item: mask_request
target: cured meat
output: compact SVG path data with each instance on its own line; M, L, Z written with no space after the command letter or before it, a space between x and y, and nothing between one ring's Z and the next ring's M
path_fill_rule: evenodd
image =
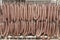
M50 11L49 12L49 21L52 22L53 22L53 13L54 15L53 10L53 6L51 4L48 6Z
M14 31L15 27L13 21L10 21L12 22L8 24L9 28L9 35L14 35Z
M19 10L20 12L18 3L14 5L15 9L14 7L15 11L14 15L15 13L15 19L18 20L19 20Z
M50 12L50 6L48 6L48 10L47 17L48 22L50 19L49 20Z
M47 35L48 37L48 39L46 40L49 40L51 36L57 36L57 38L60 34L60 29L59 31L60 26L59 28L60 24L60 17L59 19L60 15L59 13L60 9L60 6L58 6L54 4L46 4L48 5L44 4L34 4L36 3L32 4L30 4L24 3L26 4L22 3L4 3L6 4L2 4L2 7L0 4L0 23L4 22L3 23L3 25L0 25L0 34L3 36L14 35L18 35L16 36L21 35L26 36L30 35L34 36L35 35L38 37ZM44 40L45 40L44 36L43 39Z
M24 14L23 17L24 15L24 20L27 20L27 6L28 5L24 4L24 12L23 10Z
M23 15L24 11L23 13L24 8L23 10L24 6L23 4L20 4L20 20L23 20L23 17L24 13Z
M55 32L56 34L56 23L57 19L56 19L57 7L56 5L53 5L54 9L53 16L53 20L54 24L53 22L54 28L54 34L53 32L54 36L56 36Z
M6 36L8 36L9 32L9 28L7 24L7 22L5 22L4 29L4 31L2 35L5 37Z
M25 21L24 25L25 24L23 35L26 36L27 36L28 32L28 25L26 21Z
M0 4L0 22L4 22L3 21L4 16L3 18L3 12L1 7L2 7Z
M53 25L52 28L53 26L52 30L53 28L52 33L54 37L55 32L54 34L55 30L55 23L51 24Z
M38 21L41 21L42 17L42 10L41 12L42 8L40 4L39 6L39 10L38 13L39 11L39 16Z
M46 19L46 5L43 4L42 7L42 13L43 21L47 20Z
M15 25L15 27L14 31L15 35L20 35L20 22L18 21L16 21L14 25Z
M15 8L13 4L10 4L10 15L11 15L11 20L14 20L14 16L16 15L14 13L16 12L14 11L15 9L14 9ZM14 16L13 16L14 15Z
M31 11L31 20L35 19L34 18L35 12L34 14L34 9L35 5L32 4Z
M35 28L36 32L36 36L39 37L41 36L41 25L39 21L37 21L36 24L36 30Z
M6 15L7 17L6 12L6 4L3 4L2 7L3 12L2 10L3 16L3 20L6 21Z
M1 29L0 32L1 30L1 36L5 36L3 35L4 33L4 29L5 31L4 26L5 25L0 25Z
M0 26L0 35L3 36L5 28L5 27L4 23L1 23Z
M24 33L26 33L26 22L25 21L21 21L21 29L20 34L25 35Z
M14 10L15 8L14 13L15 11L14 16L14 21L16 21L18 16L16 15L18 15L17 10L17 4L14 4Z
M60 25L60 6L58 7L57 5L58 10L57 8L58 18L58 22L59 20L58 25L59 27ZM59 37L60 35L60 26L59 28Z
M44 8L45 13L44 11L45 15L44 13L44 21L43 19L44 25L44 35L46 35L46 30L47 32L46 28L47 30L47 4Z
M44 18L43 20L44 16L43 18L44 14L43 10L44 12L43 8L44 4L42 6L42 10L41 8L42 12L42 16L41 19L42 17L41 22L41 32L44 33L44 29L43 31L44 27L44 20L43 22Z
M35 22L33 20L29 22L29 26L30 32L31 35L35 35Z
M17 5L17 20L19 20L19 15L20 17L19 13L20 15L20 8L19 10L20 6L18 2Z
M7 12L7 17L9 18L5 19L9 22L11 21L10 14L10 9L9 11L10 7L10 4L7 4L7 10L6 8Z
M58 38L59 36L59 26L58 25L59 21L57 20L56 23L56 34ZM56 18L58 19L58 6L57 9Z
M48 36L51 37L52 35L52 26L53 28L52 23L48 23L50 24L49 27L49 31Z
M53 5L53 20L56 21L57 20L56 17L57 9L56 5Z
M26 21L26 36L30 35L29 34L29 23L30 22Z
M32 21L32 16L31 18L32 12L32 5L30 3L28 6L28 13L27 14L29 22L31 19Z
M34 15L33 16L36 21L39 17L39 5L38 4L34 4L33 9L34 14L33 12Z

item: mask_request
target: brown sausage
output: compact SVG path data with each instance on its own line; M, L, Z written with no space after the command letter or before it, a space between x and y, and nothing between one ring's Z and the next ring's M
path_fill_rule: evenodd
M25 36L29 35L27 34L28 32L28 26L27 21L23 21L25 22L24 25L24 30L23 35Z
M15 30L14 30L17 36L18 35L20 34L20 23L21 22L17 21L15 23Z
M0 27L0 32L1 36L4 36L5 25L6 24L1 22Z
M33 13L34 11L34 18L36 21L39 17L39 8L38 4L34 4Z
M31 9L32 5L30 4L28 4L28 13L27 14L29 22L30 21L32 17L31 18L32 13L31 15L32 11L32 7Z
M6 21L5 26L5 28L3 36L6 37L4 36L8 36L9 32L9 28Z
M59 25L58 27L59 20L58 20L56 22L56 34L58 38L59 36ZM56 19L57 17L57 20L59 15L58 14L58 6L57 8Z
M23 4L20 4L20 19L23 20L23 8L24 8Z
M15 11L14 6L13 4L10 4L10 8L11 20L15 19L14 18L14 14L15 16L14 12L15 13L14 9Z
M24 4L24 14L23 17L24 15L24 20L27 20L27 4Z
M29 26L30 32L32 35L35 35L35 22L33 20L29 22Z
M14 24L12 20L10 24L9 22L9 29L10 35L14 35L14 27L15 29Z
M23 32L27 30L23 30L26 28L26 24L24 20L23 22L21 19L21 29L20 34L23 35L25 33Z
M36 36L39 37L41 36L41 26L40 28L41 25L39 21L37 19L36 26L36 30L35 28L36 32Z
M19 11L19 3L17 3L16 6L16 19L19 20L19 15L20 17L19 13L20 9Z
M2 7L3 13L4 21L6 21L6 15L7 17L6 12L6 4L3 4Z
M8 2L7 5L7 18L8 16L7 21L10 22L11 21L10 18L10 9L9 11L10 7L8 6L10 6Z

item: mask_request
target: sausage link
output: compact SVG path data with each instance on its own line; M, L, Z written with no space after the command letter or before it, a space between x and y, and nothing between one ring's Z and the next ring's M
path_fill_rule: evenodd
M24 20L27 20L27 4L24 4L24 14L23 17L24 15Z

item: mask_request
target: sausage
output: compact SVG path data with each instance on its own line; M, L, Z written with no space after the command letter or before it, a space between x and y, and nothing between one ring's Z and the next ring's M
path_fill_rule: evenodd
M15 28L14 31L16 32L13 32L17 35L20 35L20 23L21 22L17 21L13 24L15 24Z
M7 17L7 22L10 22L11 20L10 8L10 4L8 2L7 4L7 15L8 19Z
M15 16L14 12L15 13L14 9L15 11L14 6L13 4L10 4L10 10L11 20L15 19L14 18L14 14Z
M1 26L1 36L5 36L3 35L4 33L5 28L4 27L6 26L2 25Z
M3 10L4 8L4 4L2 4L1 7L1 11L3 15L2 14L3 20L4 21L5 21L4 18L5 20L4 15L4 10Z
M41 8L42 10L41 5L39 5L38 8L38 12L39 16L37 20L40 21L41 21L41 15L42 17L41 12L42 14Z
M34 18L36 21L39 17L39 5L38 4L34 4L33 13L34 11Z
M34 5L32 3L31 7L32 5L31 10L31 20L35 19L34 18L35 13L34 12Z
M48 37L51 37L52 36L51 32L52 33L51 31L53 30L51 30L53 26L52 27L52 23L49 23L49 27L48 31L49 29L48 33Z
M58 6L54 5L54 13L53 14L54 18L53 16L54 22L53 26L54 24L54 36L56 36L56 23L57 19L56 19L57 7Z
M29 22L29 32L31 35L35 35L35 22L33 20Z
M27 4L24 4L24 14L23 17L24 15L24 20L27 20Z
M56 5L52 5L54 6L54 10L53 17L54 21L57 21L56 16L56 11L57 13L56 9L57 9Z
M15 9L14 7L15 10L13 11L15 12L14 15L15 13L14 20L17 20L17 15L18 13L17 8L17 4L14 5Z
M49 33L48 34L49 30L48 32L49 28L49 16L50 12L49 14L50 10L50 8L51 7L47 6L47 21L46 19L47 23L46 31L47 37Z
M13 22L12 20L10 24L9 22L9 33L10 31L9 35L14 35L14 31L15 27Z
M17 3L16 6L16 19L19 20L19 15L20 17L19 12L20 10L19 9L20 5L19 7L19 3Z
M27 30L23 30L26 28L26 24L24 20L23 22L21 19L21 29L20 34L23 35L25 33L23 32Z
M43 20L46 20L46 5L42 4L43 14L42 13L43 17Z
M1 22L0 27L0 35L3 36L4 36L5 24L4 22Z
M2 13L3 11L3 16L2 17L4 22L6 22L7 22L6 19L8 18L7 11L7 3L2 5L2 11L3 9ZM4 24L1 28L2 32L1 33L2 36L6 36L7 32L6 28L7 29L8 29L6 25L5 24L5 23Z
M29 36L31 32L30 21L28 21L28 36Z
M54 34L55 30L55 24L54 22L52 28L53 26L52 30L53 29L52 31L54 37L55 32Z
M27 14L29 22L32 18L31 16L32 14L32 5L30 4L28 4L28 13Z
M2 8L1 4L0 6L0 22L3 22L4 20Z
M1 28L0 31L2 31L2 33L0 32L2 34L7 36L9 33L10 35L19 35L20 34L25 36L25 35L29 35L29 34L36 35L36 36L40 36L42 33L45 33L43 35L47 34L48 36L51 37L52 35L54 36L54 35L59 36L59 26L58 25L59 25L60 18L59 17L60 17L59 12L58 12L59 9L58 8L56 5L51 5L51 4L49 4L47 6L45 4L39 5L39 4L29 4L27 5L27 4L22 4L22 3L18 5L18 4L10 4L8 5L8 3L2 5L2 13L4 14L0 16L1 19L0 20L2 19L3 20L6 22L6 24L2 27ZM7 21L8 21L8 25L7 25ZM12 18L10 19L10 17ZM15 20L17 20L16 22ZM11 23L9 21L11 21ZM13 21L15 21L14 23ZM20 22L22 23L20 24ZM8 20L7 20L8 19ZM5 20L6 20L6 21ZM8 30L7 30L8 29Z
M49 21L52 22L53 18L52 20L53 16L53 7L50 3L49 7L49 11L50 9L49 14Z
M53 18L52 20L53 16L53 7L50 3L50 11L49 15L50 15L52 16L49 16L50 21L49 19L50 26L50 30L49 37L51 35L52 37L52 33L53 29L52 30L53 26ZM50 14L50 13L51 13L52 14Z
M60 17L60 14L59 14L60 13L60 5L57 10L58 10L58 21L59 21L59 26L60 26L60 18L59 17ZM60 29L59 29L59 35L60 35ZM60 27L59 27L60 28Z
M37 19L36 26L36 30L35 28L36 32L36 36L39 37L41 36L41 26L40 28L41 25L39 21Z
M41 8L42 12L42 16L41 19L42 17L41 22L41 32L44 33L43 30L44 32L43 28L44 30L44 24L43 19L44 21L43 17L44 13L44 9L43 8L44 4L42 4L42 10Z
M33 24L31 27L32 31L33 29L32 34L35 35L35 21L31 21L31 24ZM32 27L33 27L33 28L32 29Z
M42 8L43 12L43 16L42 14L43 18L42 16L43 20L42 18L43 26L43 32L45 32L44 28L45 30L46 28L46 5L43 4L42 6L43 10Z
M49 27L50 23L48 21L47 23L47 36L49 36Z
M4 31L3 34L4 38L6 36L8 36L9 32L9 28L7 24L7 21L4 26L5 28L6 29L2 31Z
M58 38L59 36L59 25L58 27L59 20L58 20L56 22L56 34ZM59 15L58 14L58 6L57 8L56 19L57 17L57 20Z
M44 8L44 21L43 19L44 25L44 36L46 34L47 24L47 17L46 19L47 15L47 4Z
M37 21L36 22L36 36L39 37L41 36L42 32L41 28L42 28L41 24L42 26L41 22L43 21L41 21L42 17L42 10L41 12L42 9L40 4L39 6L38 9L39 7L38 14L39 12L39 17Z
M25 21L24 25L25 24L23 35L26 36L28 35L28 24L27 23L29 22Z
M26 21L26 36L29 35L29 23L30 22Z
M23 12L24 14L23 9L24 8L23 4L20 4L20 20L23 20Z
M18 20L19 20L19 7L18 3L14 5L15 7L15 19Z
M5 19L2 20L6 21L6 15L7 17L6 12L6 4L3 4L2 7L3 12L2 10L3 14L3 18Z

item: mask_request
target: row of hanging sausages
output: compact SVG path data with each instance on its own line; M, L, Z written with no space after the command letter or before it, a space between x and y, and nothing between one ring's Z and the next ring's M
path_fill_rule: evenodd
M30 35L34 36L35 34L38 38L39 37L42 35L47 35L49 37L53 36L57 36L57 38L60 34L60 28L59 30L60 26L59 28L60 22L59 24L60 20L60 17L59 19L60 15L59 13L60 7L60 6L58 6L54 4L28 4L24 3L26 4L22 3L7 3L0 5L0 35L4 36L13 35L11 36L16 35L22 35L26 36Z

